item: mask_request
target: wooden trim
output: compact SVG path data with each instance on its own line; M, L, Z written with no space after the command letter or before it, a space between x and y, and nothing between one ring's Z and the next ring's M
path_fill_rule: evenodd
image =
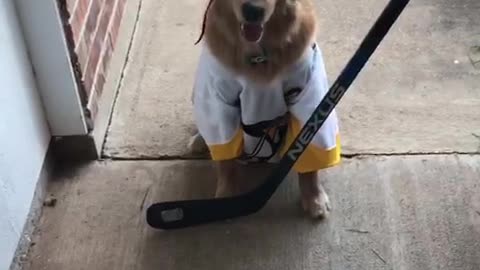
M84 135L88 134L87 122L79 93L78 85L76 79L59 11L58 3L54 0L33 1L29 0L18 0L13 2L15 2L23 30L39 91L43 101L45 111L52 135L57 136Z

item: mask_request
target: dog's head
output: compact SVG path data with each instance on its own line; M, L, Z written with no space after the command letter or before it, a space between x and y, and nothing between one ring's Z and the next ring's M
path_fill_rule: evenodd
M260 41L263 35L265 25L269 20L272 16L275 10L278 1L282 0L228 0L235 15L241 29L241 33L246 40L250 42L256 42Z
M278 32L278 28L285 26L284 32L295 21L297 9L311 0L209 0L203 23L202 32L197 42L201 40L205 31L207 19L211 7L214 11L211 14L215 14L210 22L212 24L217 24L225 23L226 28L237 27L241 35L247 42L258 43L262 38L266 29L270 32L274 29ZM219 19L224 21L220 23Z

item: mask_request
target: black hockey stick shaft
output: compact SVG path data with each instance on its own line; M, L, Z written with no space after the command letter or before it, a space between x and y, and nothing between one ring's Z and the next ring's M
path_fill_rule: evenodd
M411 0L391 0L360 45L356 52L304 126L280 162L262 185L249 193L235 197L200 200L175 201L152 204L147 211L147 221L150 226L160 229L178 229L252 214L260 210L268 201L305 150L316 134L362 69L402 12Z

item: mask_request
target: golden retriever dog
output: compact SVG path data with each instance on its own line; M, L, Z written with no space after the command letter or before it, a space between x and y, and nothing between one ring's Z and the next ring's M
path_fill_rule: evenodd
M217 180L216 197L236 195L246 191L242 180L238 176L238 160L245 163L256 162L276 162L286 150L328 89L326 77L321 53L316 43L317 25L315 7L311 0L210 0L205 13L203 28L199 41L204 37L204 44L197 72L193 94L194 114L199 133L192 137L189 148L195 152L208 150L216 164ZM293 168L297 171L302 207L312 218L325 218L330 210L330 202L319 178L319 170L339 164L340 150L336 114L332 114Z

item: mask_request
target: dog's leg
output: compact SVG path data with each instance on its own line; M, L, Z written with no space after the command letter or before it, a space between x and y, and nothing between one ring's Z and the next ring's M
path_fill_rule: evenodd
M239 191L238 179L236 179L237 171L237 163L233 160L227 160L225 161L217 161L215 165L216 165L216 171L217 179L216 192L215 196L218 198L223 197L229 197L237 194L241 191Z
M248 186L249 182L243 180L239 181L238 176L239 164L234 160L227 160L225 161L219 161L215 162L217 181L215 196L217 197L228 197L240 194L248 191L250 187ZM208 146L202 136L198 132L192 136L188 144L188 147L192 153L199 154L205 154L209 152Z
M309 173L305 173L299 174L299 184L301 195L301 199L302 205L305 211L313 218L325 218L328 214L331 209L329 200L328 196L320 182L318 172L313 172Z

